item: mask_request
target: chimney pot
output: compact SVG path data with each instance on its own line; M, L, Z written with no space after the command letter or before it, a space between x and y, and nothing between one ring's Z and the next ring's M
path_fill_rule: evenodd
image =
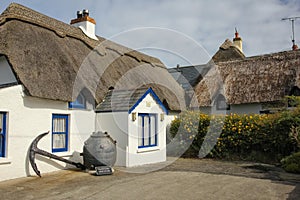
M77 11L77 18L72 20L71 20L70 24L81 29L85 35L86 35L91 38L95 40L99 40L98 39L95 34L95 28L96 22L93 18L89 17L89 12L87 9L83 9L83 11Z
M82 18L83 14L82 11L77 11L77 19Z
M235 38L233 38L233 42L235 47L237 48L243 53L242 45L242 41L241 37L240 37L238 32L236 28L235 29Z
M83 11L83 16L89 16L89 10L85 9Z
M292 50L295 50L293 51L298 50L298 47L295 43L292 47Z
M179 73L180 71L180 65L178 63L176 66L176 69Z

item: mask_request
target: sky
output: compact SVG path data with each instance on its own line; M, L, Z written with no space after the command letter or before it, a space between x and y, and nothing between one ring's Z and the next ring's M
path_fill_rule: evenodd
M96 20L96 34L103 37L159 58L167 67L174 67L179 63L181 66L195 64L204 64L216 53L220 46L227 38L232 40L236 27L243 40L243 51L246 56L252 56L282 51L290 50L292 45L291 38L292 33L290 21L282 21L281 19L287 17L300 17L300 0L180 0L88 0L84 1L80 0L53 0L49 1L31 0L0 0L0 12L4 11L7 6L13 2L21 4L46 15L66 23L75 18L77 10L88 9L90 12L90 16ZM295 36L296 42L300 47L300 19L295 21Z

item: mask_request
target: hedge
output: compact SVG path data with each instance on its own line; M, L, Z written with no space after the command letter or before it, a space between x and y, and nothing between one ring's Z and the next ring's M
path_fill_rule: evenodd
M290 135L291 127L300 127L300 109L298 108L292 111L285 111L274 114L266 114L260 115L256 114L242 115L235 114L225 115L208 115L195 111L187 111L180 114L178 118L173 121L169 131L170 137L179 142L174 145L169 145L167 151L170 156L174 155L183 150L183 157L195 157L199 156L199 152L205 152L204 156L213 158L230 159L237 159L267 162L277 162L284 157L298 150L296 140ZM204 138L206 142L203 144Z
M281 162L282 166L285 171L293 173L298 173L299 175L300 171L300 152L296 152L298 153L295 153L281 160Z

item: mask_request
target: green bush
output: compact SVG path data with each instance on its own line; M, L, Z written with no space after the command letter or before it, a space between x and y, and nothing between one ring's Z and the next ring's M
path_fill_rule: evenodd
M170 135L179 141L176 148L181 149L188 144L189 147L183 157L193 157L198 156L200 150L205 152L205 150L209 151L207 157L226 159L235 159L252 160L266 162L278 162L284 157L289 155L297 150L297 142L291 134L292 127L300 127L300 111L297 109L292 111L286 111L275 114L267 115L260 115L256 114L246 115L241 115L233 114L224 116L220 115L215 115L211 116L195 111L182 112L177 119L172 122L170 130ZM213 144L213 146L206 144Z
M300 152L296 152L298 153L295 153L283 159L282 159L281 163L284 170L288 172L295 173L300 173Z

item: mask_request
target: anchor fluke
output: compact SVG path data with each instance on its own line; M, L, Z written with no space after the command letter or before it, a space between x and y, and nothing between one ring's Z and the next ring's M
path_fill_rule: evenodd
M34 139L30 146L29 159L31 165L36 174L40 177L41 177L40 171L39 171L35 162L35 155L38 150L37 145L37 144L41 138L48 134L50 132L46 132L46 133L41 134Z
M86 168L84 165L78 162L77 163L60 157L58 156L38 148L37 145L40 139L47 135L50 132L46 132L46 133L41 134L34 139L30 146L29 159L31 165L35 173L40 177L41 177L41 174L37 167L36 163L35 162L35 155L37 154L61 161L75 166L80 169L85 170Z

